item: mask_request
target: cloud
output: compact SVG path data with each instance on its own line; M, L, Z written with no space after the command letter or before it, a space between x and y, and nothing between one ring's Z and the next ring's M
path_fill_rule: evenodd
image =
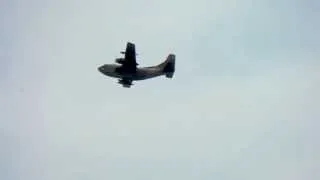
M278 8L265 2L253 4L247 0L241 3L231 0L222 2L214 1L183 1L179 2L165 1L158 2L142 1L135 2L127 1L64 1L34 1L12 5L14 17L5 22L8 29L5 33L13 45L8 55L11 60L7 78L3 78L7 85L2 91L1 97L6 103L0 104L0 115L4 146L0 157L4 160L0 167L11 175L8 179L99 179L179 179L261 179L265 177L276 179L306 179L320 176L312 170L318 166L316 153L320 146L314 139L318 134L315 128L320 115L316 110L319 105L318 84L319 71L318 54L313 50L314 44L303 41L309 48L297 48L297 42L293 37L302 32L311 30L302 26L297 30L293 30L284 37L281 28L290 29L301 22L293 21L292 12L297 6L293 5L284 10L281 1ZM98 65L113 61L129 39L137 44L140 64L151 65L161 62L170 51L177 54L177 73L172 81L161 78L136 83L130 90L119 87L115 80L103 76L96 71ZM309 37L303 33L301 39Z

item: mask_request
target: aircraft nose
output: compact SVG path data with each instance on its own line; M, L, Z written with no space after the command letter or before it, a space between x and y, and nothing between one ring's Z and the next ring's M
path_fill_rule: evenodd
M97 68L99 72L103 73L104 67L105 66L101 66Z

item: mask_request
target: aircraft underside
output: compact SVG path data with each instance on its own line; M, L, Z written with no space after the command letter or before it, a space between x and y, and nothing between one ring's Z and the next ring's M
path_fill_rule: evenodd
M161 73L151 72L141 70L137 70L137 72L135 73L126 74L128 73L119 74L121 73L117 74L118 78L119 77L118 83L123 85L123 87L129 87L133 85L132 81L137 81L144 80L156 77L162 75Z

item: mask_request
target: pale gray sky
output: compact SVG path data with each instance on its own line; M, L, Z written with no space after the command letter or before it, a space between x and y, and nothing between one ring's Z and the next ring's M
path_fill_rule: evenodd
M320 143L319 139L320 75L320 43L319 3L315 1L264 0L253 2L248 0L148 1L117 1L29 0L5 0L0 2L0 40L1 75L0 80L0 180L54 180L103 179L122 180L126 179L165 180L214 180L263 180L276 179L316 180L320 178ZM176 53L176 73L173 79L159 78L136 83L131 89L122 88L116 80L101 75L97 70L98 65L113 62L124 48L127 41L136 43L139 64L145 66L157 64L163 61L169 53Z

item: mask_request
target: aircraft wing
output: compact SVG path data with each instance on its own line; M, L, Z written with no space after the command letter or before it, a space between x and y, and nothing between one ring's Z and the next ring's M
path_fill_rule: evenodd
M136 67L138 64L136 61L136 55L135 44L131 43L132 42L127 42L126 48L125 52L121 52L125 55L124 60L123 64L122 62L123 67L129 68L131 69L133 69L131 68L136 69Z

